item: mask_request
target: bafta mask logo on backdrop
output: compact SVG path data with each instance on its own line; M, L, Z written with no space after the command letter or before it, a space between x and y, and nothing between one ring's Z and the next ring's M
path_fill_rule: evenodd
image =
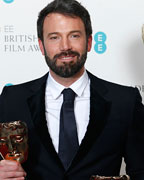
M105 53L107 49L106 42L107 37L105 33L103 32L97 32L94 37L95 43L95 44L94 48L96 53L101 54Z
M4 2L9 4L15 1L13 0L3 0Z
M144 43L144 25L143 23L142 30L142 37Z

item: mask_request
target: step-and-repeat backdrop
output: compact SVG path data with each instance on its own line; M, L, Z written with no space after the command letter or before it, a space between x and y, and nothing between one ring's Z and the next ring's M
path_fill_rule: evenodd
M119 1L111 0L79 0L89 11L91 15L93 27L93 45L92 50L88 55L86 66L86 68L97 76L106 80L125 85L138 87L144 100L144 46L142 38L142 27L144 23L144 0L117 0ZM38 13L45 5L51 1L51 0L0 0L0 93L6 84L16 84L31 80L41 76L47 72L48 68L38 46L36 28L36 24Z
M88 55L86 66L87 69L97 76L106 80L125 85L136 87L138 87L144 102L144 46L142 38L142 27L144 23L144 1L142 0L79 0L89 11L91 15L93 27L93 43L92 50ZM48 71L48 68L38 46L36 27L36 24L38 13L45 5L52 0L0 0L0 93L5 85L18 84L40 77Z

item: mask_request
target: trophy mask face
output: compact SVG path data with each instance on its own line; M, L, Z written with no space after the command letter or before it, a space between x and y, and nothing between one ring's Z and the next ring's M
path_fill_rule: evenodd
M22 163L25 161L26 161L28 154L28 146L27 141L28 137L27 132L27 128L25 123L20 121L13 121L15 122L5 123L0 123L0 151L4 158L4 159L11 160L15 160L21 163Z

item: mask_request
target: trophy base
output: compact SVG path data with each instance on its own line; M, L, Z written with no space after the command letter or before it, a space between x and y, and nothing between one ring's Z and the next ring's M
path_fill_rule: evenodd
M97 176L92 175L94 176L91 176L90 180L130 180L130 179L128 175L116 176L111 176L107 177L105 176L101 176L95 175Z

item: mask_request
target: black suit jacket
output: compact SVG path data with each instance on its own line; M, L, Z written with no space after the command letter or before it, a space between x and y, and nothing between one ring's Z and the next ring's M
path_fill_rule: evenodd
M48 75L36 80L19 85L7 87L5 87L0 97L0 122L6 122L20 120L27 122L29 134L29 153L28 160L23 165L24 169L26 170L28 179L33 180L89 180L91 175L115 176L119 175L121 165L122 157L124 157L126 164L127 172L131 177L132 180L144 180L144 107L141 102L141 98L137 89L118 85L99 79L88 72L90 80L90 121L85 136L71 165L67 171L65 171L61 162L55 150L47 128L45 114L45 88L47 77ZM80 112L85 110L80 109Z

